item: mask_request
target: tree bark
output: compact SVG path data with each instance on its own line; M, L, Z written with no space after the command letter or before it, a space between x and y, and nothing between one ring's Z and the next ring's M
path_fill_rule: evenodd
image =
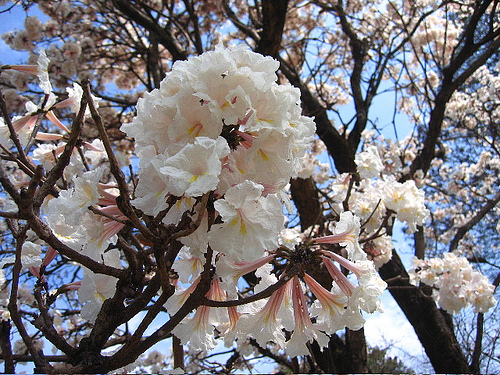
M302 231L313 225L319 225L322 229L324 222L323 211L321 206L317 189L314 181L311 177L307 179L298 178L290 180L292 199L294 202L300 217L300 223Z
M283 32L286 19L286 14L289 0L262 0L262 30L260 33L260 41L254 51L265 55L269 55L275 57L277 57L280 50Z
M367 348L365 336L364 332L364 328L359 329L361 330L354 331L346 328L346 335L347 363L349 363L348 370L351 373L368 373L367 358Z

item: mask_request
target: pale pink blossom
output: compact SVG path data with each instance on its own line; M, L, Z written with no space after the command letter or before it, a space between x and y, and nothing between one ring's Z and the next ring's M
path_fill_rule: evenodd
M321 350L328 346L329 338L325 333L320 331L317 325L312 323L309 313L305 296L297 276L294 276L292 280L292 292L293 306L295 326L291 338L286 343L286 352L290 357L294 357L302 355L309 355L309 350L306 344L313 341L317 342Z

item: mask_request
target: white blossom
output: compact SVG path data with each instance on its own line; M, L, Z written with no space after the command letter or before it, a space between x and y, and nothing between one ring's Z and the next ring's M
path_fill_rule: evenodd
M274 195L262 196L263 186L250 181L246 181L233 187L226 192L224 199L219 200L214 203L216 209L221 216L223 223L213 225L209 233L209 243L214 250L229 255L237 261L253 261L263 256L265 250L271 251L278 247L278 235L284 225L284 217L281 211L282 206L279 201Z

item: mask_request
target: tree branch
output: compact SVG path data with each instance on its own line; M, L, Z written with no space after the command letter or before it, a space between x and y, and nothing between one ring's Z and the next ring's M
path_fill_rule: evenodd
M409 277L399 256L394 249L391 260L380 268L379 272L383 279L388 283L389 291L396 301L413 327L429 358L434 368L437 373L465 373L469 372L469 366L453 331L448 324L444 316L438 308L433 298L409 283Z
M122 0L113 0L112 2L117 9L130 19L136 22L149 31L155 34L158 41L160 43L170 52L174 61L187 59L188 55L184 48L174 39L172 35L163 28L153 19L136 8L130 1Z
M254 51L269 56L277 57L281 48L282 37L285 23L288 4L289 0L262 0L262 23L263 27L260 33L260 39Z
M484 38L476 43L474 41L479 21L486 10L491 1L490 1L475 2L480 5L476 7L463 33L463 43L459 43L457 47L459 52L453 55L449 64L442 69L442 82L434 101L434 106L431 111L427 132L423 144L423 146L411 165L409 174L402 177L400 180L402 182L413 176L418 170L422 170L426 174L435 155L437 142L440 137L447 103L458 88L488 60L493 54L497 52L500 45L499 30L491 31L491 38ZM486 48L472 61L469 60L486 46Z
M460 241L473 226L474 226L492 210L500 201L500 192L498 192L493 199L487 201L485 205L472 217L464 224L458 228L456 233L451 242L449 248L449 252L456 250Z

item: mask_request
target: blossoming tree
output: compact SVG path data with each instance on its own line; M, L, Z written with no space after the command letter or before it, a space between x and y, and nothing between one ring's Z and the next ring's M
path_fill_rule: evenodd
M380 296L388 288L409 321L437 372L479 372L485 356L481 350L494 329L484 322L484 315L496 305L494 291L500 280L495 255L499 237L498 147L500 30L497 1L386 2L378 1L179 1L23 1L5 4L0 17L8 17L9 7L37 8L45 16L27 15L23 28L2 36L13 49L30 52L27 64L0 64L0 155L1 211L3 239L0 256L0 343L6 372L14 372L18 361L32 361L37 371L48 373L74 373L122 371L229 371L248 368L253 358L264 355L291 372L368 372L363 324L371 312L382 311ZM463 350L453 328L452 315L471 306L478 319L472 351ZM392 240L395 220L403 223L414 250L413 268L407 271ZM394 137L384 137L372 109L381 106L390 114ZM209 362L205 356L220 343L231 353L224 363ZM414 127L409 136L401 140L397 136L408 122ZM150 349L168 340L172 353Z

